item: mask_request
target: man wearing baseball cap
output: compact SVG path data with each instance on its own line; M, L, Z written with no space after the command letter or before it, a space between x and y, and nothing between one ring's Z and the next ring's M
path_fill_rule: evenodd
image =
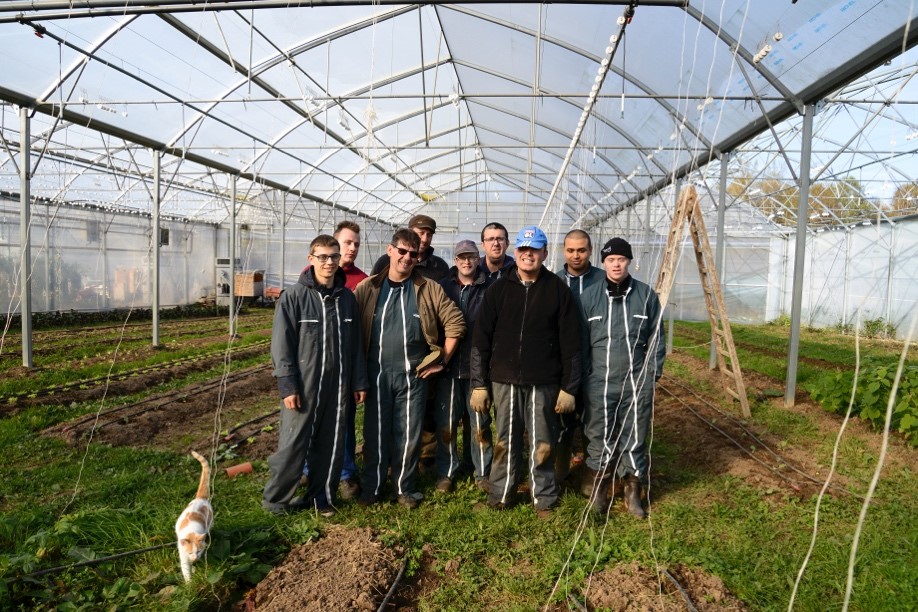
M657 294L646 284L631 277L628 270L633 257L631 245L617 236L606 242L601 251L602 265L605 271L605 282L596 283L586 289L580 299L583 314L589 328L591 369L585 385L586 406L583 427L588 441L587 477L594 483L590 504L597 513L605 513L609 506L608 495L616 479L624 482L624 500L627 511L639 519L647 516L641 501L642 484L648 481L648 464L646 440L652 414L655 382L661 377L665 353L661 318L662 310Z
M515 264L486 291L474 332L471 357L472 409L481 414L489 410L493 393L497 439L495 443L489 485L488 506L497 510L512 506L522 464L531 480L531 495L537 515L545 519L559 500L559 487L554 474L555 444L559 434L558 414L572 412L581 376L580 316L572 294L564 282L542 265L547 256L547 237L539 227L527 226L516 237ZM530 453L524 465L522 458L524 429L528 431Z
M431 243L437 227L435 219L421 213L410 217L407 227L417 234L420 240L420 254L415 268L419 274L437 283L448 275L450 267L441 257L435 255ZM382 269L389 265L389 255L383 254L374 265L371 273L375 275L382 271Z
M479 413L471 410L469 402L471 392L470 381L471 336L485 292L492 283L489 274L479 266L480 256L477 246L470 240L461 240L454 247L454 265L450 270L448 277L440 282L446 294L461 310L467 326L466 335L461 341L447 367L447 376L441 375L437 381L436 416L437 440L436 463L438 479L436 485L437 490L444 492L451 490L457 473L462 470L460 464L467 462L472 466L477 487L487 492L487 479L490 472L492 453L491 417L489 412ZM464 456L461 462L457 450L457 432L460 419L463 423Z

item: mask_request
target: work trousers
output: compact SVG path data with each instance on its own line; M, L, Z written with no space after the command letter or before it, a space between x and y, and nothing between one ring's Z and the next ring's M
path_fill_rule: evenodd
M584 419L584 431L588 440L587 463L588 467L619 479L633 475L646 482L648 471L647 449L646 441L653 410L653 382L649 382L636 394L623 392L620 387L607 395L589 393ZM591 384L591 388L603 388Z
M387 473L391 469L393 487L397 495L406 495L421 499L416 489L417 467L420 450L420 440L427 393L427 381L416 376L414 371L381 370L372 362L369 369L370 385L365 402L364 419L364 467L362 475L362 498L368 501L377 501L382 493Z
M471 393L470 380L455 378L441 378L437 383L436 408L436 419L437 441L436 463L438 477L454 478L460 467L460 457L457 450L457 436L458 424L462 418L463 413L467 414L470 426L468 439L463 454L470 454L476 480L485 479L489 476L493 454L490 412L486 413L475 413L469 405Z
M559 430L557 415L554 410L559 391L559 385L520 385L500 383L492 383L492 391L494 400L496 435L490 478L489 504L512 505L515 491L521 477L524 429L528 433L530 448L528 460L525 465L531 482L531 491L533 503L536 509L549 509L558 502L559 491L554 472L555 442L558 438Z
M342 467L344 443L346 403L323 397L316 409L306 408L306 402L300 410L288 409L281 404L279 441L277 451L269 457L270 478L264 489L262 506L269 510L282 510L290 503L298 486L304 463L309 462L311 476L304 500L308 504L315 502L320 506L334 504Z

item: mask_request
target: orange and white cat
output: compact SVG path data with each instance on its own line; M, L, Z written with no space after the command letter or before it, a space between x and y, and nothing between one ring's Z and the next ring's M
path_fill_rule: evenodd
M175 528L181 565L181 570L186 583L191 580L192 569L191 565L202 556L207 544L207 539L213 520L213 512L209 499L209 479L210 471L208 461L193 449L190 453L201 463L202 471L198 488L195 499L191 501L178 518Z

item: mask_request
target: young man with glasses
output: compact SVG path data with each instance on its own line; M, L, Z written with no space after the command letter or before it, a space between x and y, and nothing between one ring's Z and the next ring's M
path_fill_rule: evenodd
M355 265L360 247L360 226L353 221L343 220L337 225L334 235L339 244L341 250L340 267L345 276L345 286L352 291L368 275ZM340 497L345 500L356 499L360 494L359 475L355 460L356 441L355 430L356 403L349 402L345 423L344 456L340 482ZM303 483L308 483L309 469L308 463L303 466Z
M368 385L365 356L362 348L356 300L353 293L345 288L345 276L338 265L341 259L338 242L333 236L320 235L310 243L309 266L301 275L297 283L285 290L277 304L272 334L271 353L281 401L280 437L277 451L268 460L271 476L264 489L262 505L267 510L274 513L313 508L326 516L334 514L335 495L342 468L346 411L349 401L363 402ZM308 458L312 473L304 496L294 501L293 496L299 484L302 467Z
M481 262L481 267L493 281L502 276L514 263L514 258L506 254L509 244L507 228L498 222L490 222L484 226L481 232L481 245L485 255Z
M359 503L364 506L379 502L389 469L399 504L411 509L416 508L422 496L417 490L416 481L421 433L429 379L446 367L465 331L465 325L461 311L447 298L440 285L427 279L416 270L421 242L414 230L402 228L396 231L387 249L388 264L381 272L366 279L357 287L356 296L361 319L370 385L365 403L364 422L364 466Z
M479 265L480 255L477 247L472 240L461 240L454 247L454 265L450 270L448 278L440 282L446 294L461 310L467 326L467 331L448 367L446 375L439 377L437 382L436 415L437 446L436 455L437 480L436 487L438 491L447 492L451 490L461 464L457 449L457 439L458 423L462 420L464 424L463 452L472 467L476 484L480 490L487 491L487 479L490 472L492 452L491 418L489 412L479 413L472 411L469 404L471 390L469 382L471 373L471 336L485 292L491 284L489 276Z
M517 485L522 475L519 469L523 464L530 479L533 505L539 518L547 518L558 501L559 489L554 473L555 445L559 432L557 414L572 412L581 377L581 326L576 304L567 285L543 266L547 253L547 237L539 227L531 226L521 229L516 240L516 263L486 291L474 330L471 358L471 384L473 388L470 403L475 412L483 413L489 410L493 391L496 433L487 506L498 509L513 505ZM522 456L524 430L528 431L530 455L524 464Z

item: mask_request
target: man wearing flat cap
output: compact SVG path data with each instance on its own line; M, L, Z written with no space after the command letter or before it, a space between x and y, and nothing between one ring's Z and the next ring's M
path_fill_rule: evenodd
M490 472L492 453L491 417L489 412L479 413L470 409L471 337L486 290L493 282L487 271L481 267L478 247L472 240L460 240L454 248L454 265L445 279L440 282L446 294L461 310L467 326L466 333L448 364L446 375L441 375L437 381L436 418L437 439L436 462L438 479L436 485L437 491L446 492L451 490L462 463L468 462L474 474L476 487L487 492L487 479ZM463 423L463 453L468 456L460 458L457 451L457 432L460 419Z
M471 382L473 389L470 403L475 412L483 413L489 410L493 392L496 432L487 505L495 510L513 505L517 485L522 476L530 478L533 507L540 518L547 518L559 499L559 487L554 474L555 446L559 433L558 414L572 412L581 376L581 325L576 303L567 284L542 265L547 256L547 237L539 227L529 226L519 231L515 244L515 264L486 291L473 334ZM523 430L528 431L530 456L523 461Z
M579 297L589 334L591 368L585 384L586 407L584 417L584 429L588 442L587 472L585 478L594 480L591 503L596 513L605 513L609 506L608 497L616 480L624 483L624 507L638 519L646 516L641 499L642 484L647 482L649 466L646 441L652 415L655 382L661 377L666 345L663 340L662 310L657 293L646 284L631 277L628 270L633 257L631 246L626 240L616 237L606 242L601 251L601 262L605 272L605 281L592 284Z
M408 223L408 228L418 235L420 242L419 257L414 269L426 278L438 283L447 276L450 268L446 261L434 254L434 250L431 244L433 236L436 232L436 221L428 215L418 214L411 217ZM372 274L377 274L390 264L388 255L383 254L373 266Z

